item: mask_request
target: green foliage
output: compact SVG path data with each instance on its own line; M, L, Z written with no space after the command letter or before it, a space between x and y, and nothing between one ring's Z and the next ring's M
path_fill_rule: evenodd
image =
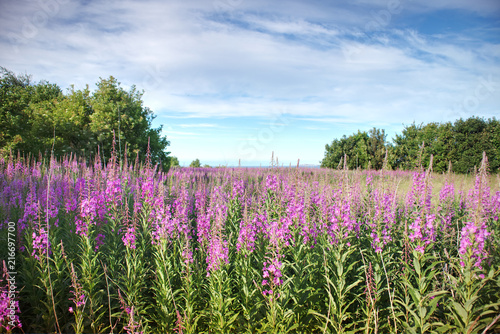
M421 150L422 141L419 135L422 130L422 125L418 126L413 123L413 124L404 128L401 135L396 134L394 141L394 152L397 159L392 163L396 166L402 169L411 170L418 167L419 154Z
M359 132L348 137L344 135L340 140L336 139L330 145L326 145L326 149L325 156L321 163L321 167L335 168L344 166L340 162L343 158L347 159L346 164L349 169L355 169L359 168L366 169L371 167L377 169L381 169L383 165L386 148L386 136L384 130L374 128L367 132Z
M152 163L161 163L164 170L168 170L170 163L166 149L170 143L162 134L162 127L152 129L152 122L155 117L148 107L143 106L142 95L133 85L129 91L124 90L115 78L100 79L94 92L90 92L88 86L82 90L76 90L72 86L65 95L58 86L44 81L32 84L30 76L24 75L17 76L3 67L0 70L0 149L0 155L8 155L10 151L34 155L50 153L53 147L55 157L73 153L88 159L99 153L104 160L110 159L114 139L120 156L126 155L129 160L137 157L144 162L149 147L149 157Z
M58 86L42 81L35 85L32 84L30 75L21 75L17 76L3 67L0 67L1 76L0 81L0 153L6 154L11 150L15 151L20 150L27 153L31 152L37 154L40 150L43 154L43 141L39 138L47 134L43 132L39 133L43 126L33 128L33 125L39 121L45 122L54 107L62 97L62 92ZM53 129L51 129L49 138L53 138Z
M386 142L384 130L373 129L368 132L359 132L348 137L344 136L340 139L334 139L331 145L326 145L325 156L321 162L321 166L331 168L343 167L342 158L347 158L346 165L351 169L359 168L368 169L366 168L382 169L387 151L387 166L395 169L412 170L421 166L427 169L433 156L433 171L440 173L447 171L451 162L453 172L462 173L472 173L482 160L482 155L484 151L489 159L489 164L491 172L498 172L500 167L500 122L494 118L486 120L478 117L472 117L466 120L460 119L454 122L440 123L435 122L418 125L414 123L405 127L400 134L396 134L392 145Z
M229 297L231 294L231 279L226 270L226 266L224 265L220 269L210 274L208 281L207 289L209 296L211 308L206 313L210 332L223 333L231 332L235 327L235 322L239 315L238 313L234 311L233 303L236 298L234 297Z
M490 167L492 171L497 171L500 166L500 122L494 118L487 121L483 119L473 117L466 120L461 119L456 121L453 126L453 131L455 142L455 148L452 161L453 165L453 171L460 173L469 173L473 172L475 166L479 166L482 158L482 153L485 152L489 159Z
M198 168L201 167L201 163L200 163L199 159L197 159L193 160L190 164L189 167L194 167Z
M323 246L323 251L324 255L323 264L324 271L323 275L325 283L323 289L325 289L324 293L327 297L325 301L327 313L323 314L313 311L309 312L323 319L324 323L317 328L324 332L329 328L329 332L342 333L349 332L354 328L356 324L351 307L357 301L356 288L362 281L356 271L360 267L357 261L353 259L353 254L356 249L343 241L336 245Z
M170 168L173 167L178 167L180 166L178 158L174 156L171 156L170 159Z
M155 117L150 109L143 106L142 97L143 92L138 92L134 85L128 92L121 88L119 82L112 76L108 79L102 79L97 84L97 89L91 97L89 102L93 112L90 116L89 129L93 134L96 141L104 152L105 156L110 157L112 149L113 137L118 142L120 155L124 153L124 145L127 144L127 158L132 159L138 155L141 162L145 158L149 142L150 158L153 163L163 162L163 167L168 170L168 153L164 151L169 144L165 137L161 136L162 127L155 129L151 128L151 122Z
M442 327L443 332L454 331L464 333L475 333L482 327L487 326L498 313L498 309L500 304L495 298L495 292L499 286L495 287L492 281L494 277L498 277L498 273L492 267L487 275L482 279L478 276L483 275L480 269L474 266L473 259L467 257L464 268L457 263L452 263L451 268L455 275L446 272L446 280L448 288L453 296L451 302L447 304L450 317L450 322ZM492 299L484 298L488 295Z
M433 157L433 171L438 172L446 171L451 161L453 171L459 173L471 173L480 164L483 151L488 155L491 171L497 172L500 165L500 123L495 118L486 120L476 117L472 117L466 120L459 119L453 123L431 123L424 125L417 125L413 124L405 128L401 135L396 135L394 149L394 153L397 158L393 163L395 168L412 169L422 164L426 168L429 164L431 154Z
M444 325L443 323L435 321L435 313L439 302L447 291L437 290L433 287L438 280L439 262L434 260L434 256L413 251L412 256L413 261L410 263L406 263L402 282L402 286L408 294L402 294L394 301L403 307L400 314L402 317L403 326L407 332L414 333L426 333Z
M99 262L99 256L101 253L93 251L95 247L93 240L93 233L90 233L90 237L84 236L80 236L80 258L79 265L77 270L81 285L86 297L85 310L85 317L84 324L92 329L93 333L101 333L105 326L103 320L106 310L104 307L104 299L105 293L102 279L104 274Z

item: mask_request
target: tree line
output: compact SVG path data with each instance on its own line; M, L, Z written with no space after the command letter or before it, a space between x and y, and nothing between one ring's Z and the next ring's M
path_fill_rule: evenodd
M88 84L85 89L78 90L71 86L65 95L58 85L43 81L34 83L29 75L18 75L0 66L0 156L20 152L25 155L53 154L57 157L72 153L80 157L91 158L98 154L105 160L111 156L113 143L121 158L126 155L128 159L144 159L148 151L152 163L160 163L164 169L169 167L171 162L167 148L170 144L166 137L162 135L162 127L152 129L152 122L155 116L151 110L143 105L142 97L143 92L138 91L134 85L127 91L122 88L117 80L111 76L107 79L100 78L94 91L90 91Z
M19 152L25 155L54 154L57 158L70 153L89 159L99 154L104 160L110 158L114 143L120 157L126 156L129 160L138 158L143 162L149 148L150 159L154 163L160 163L164 169L180 164L177 158L169 156L167 149L170 144L166 137L162 135L162 127L152 128L153 111L143 105L142 94L134 85L127 92L114 77L99 80L94 91L90 90L88 85L79 91L72 86L64 94L59 86L45 81L33 82L30 75L18 75L0 66L0 157ZM469 173L480 164L483 151L488 156L491 172L498 172L500 165L500 122L494 118L487 120L477 117L445 123L411 124L393 139L392 143L388 142L385 130L374 128L368 131L362 131L337 139L326 145L324 158L321 162L321 167L336 168L345 164L351 169L380 169L384 167L394 169L412 169L421 165L427 167L433 155L433 171L438 172L446 171L450 163L454 172ZM201 166L199 160L191 162L191 166Z
M428 167L432 155L433 159L432 167L434 171L439 173L447 171L451 164L451 171L458 173L472 173L480 164L483 152L487 155L491 172L498 172L500 167L500 123L496 118L486 119L474 116L467 119L460 119L453 122L420 124L412 124L405 127L401 134L397 134L392 142L388 142L385 130L374 128L368 131L359 131L349 136L344 135L341 139L334 139L331 144L325 145L325 154L320 166L330 168L336 168L346 164L349 169L380 169L384 167L394 169L410 170L420 166Z

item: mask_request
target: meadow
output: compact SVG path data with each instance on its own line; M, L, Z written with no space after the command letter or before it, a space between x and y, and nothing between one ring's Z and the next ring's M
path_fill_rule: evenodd
M120 160L115 156L105 163L98 159L91 163L72 158L33 160L12 157L0 161L0 258L4 268L0 277L0 332L108 333L348 333L417 333L442 332L481 333L500 331L500 183L498 175L489 175L486 157L474 175L434 174L431 169L410 171L285 168L173 168L167 173L160 172L149 162Z

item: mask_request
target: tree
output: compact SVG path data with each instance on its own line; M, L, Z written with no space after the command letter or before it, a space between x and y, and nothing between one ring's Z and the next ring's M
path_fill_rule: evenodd
M343 152L341 140L338 139L334 139L330 145L326 144L325 147L325 155L321 162L321 167L331 168L335 168L340 162L343 156Z
M414 169L418 164L417 160L418 160L419 153L422 147L422 142L420 141L419 134L422 128L422 125L417 125L413 124L404 128L401 135L396 134L394 141L394 147L393 151L396 157L393 167L408 170Z
M148 147L150 151L150 158L153 163L162 163L164 169L168 169L169 165L168 153L166 149L169 143L166 137L161 137L162 126L155 129L150 126L155 117L150 109L143 106L142 93L137 91L136 87L132 86L128 92L123 89L115 78L111 76L107 79L101 79L97 84L97 89L92 95L89 100L92 111L90 118L90 131L94 134L94 138L101 148L105 156L110 156L113 138L118 142L118 149L123 155L125 142L128 149L128 158L134 158L138 153L141 160L145 158Z
M346 163L349 169L355 169L360 168L365 169L371 166L376 169L381 169L383 165L386 150L385 131L374 128L368 132L360 131L347 137L345 135L340 139L334 139L331 145L325 145L325 156L321 163L321 167L336 168L344 157L348 160Z
M59 100L63 98L61 90L57 85L42 81L37 84L33 84L31 80L31 76L25 75L16 75L12 72L0 66L0 154L4 155L11 151L15 151L19 150L23 152L37 154L39 150L44 150L40 143L40 134L32 130L32 127L35 122L38 115L38 109L42 108L48 110L45 114L50 114L53 107ZM50 138L53 138L53 129L50 130Z
M374 127L369 131L368 146L367 154L371 160L371 165L374 169L378 170L383 167L386 149L386 137L385 130L381 129L377 129Z
M160 163L167 171L171 162L166 149L170 143L162 134L162 127L152 129L152 122L155 117L150 109L143 106L142 95L134 86L128 91L123 90L116 78L100 79L94 92L90 92L88 86L82 90L76 90L72 86L65 96L58 86L44 81L34 84L28 75L16 75L4 68L0 68L0 155L4 155L11 151L18 151L27 154L49 153L53 147L56 156L72 153L88 158L94 157L98 150L104 159L110 158L114 139L120 157L124 155L127 146L127 159L135 159L136 155L143 161L149 149L151 163Z
M414 124L406 127L401 135L396 135L394 142L395 166L404 169L413 169L421 163L423 167L428 167L431 154L433 158L433 171L438 172L445 172L448 168L448 163L452 163L454 173L469 173L479 166L482 159L482 153L485 152L489 159L491 171L497 171L500 164L500 131L499 122L494 118L487 121L477 117L472 117L466 120L460 119L455 122L422 124L418 126Z
M49 154L53 146L56 157L71 153L75 153L81 156L85 156L85 150L89 151L92 145L96 146L91 133L88 129L90 110L84 101L85 97L79 92L72 91L69 95L63 96L61 91L58 96L54 90L54 97L42 99L40 102L32 102L26 110L30 116L29 131L33 147L19 147L20 150L34 153L38 152ZM40 88L39 84L36 88ZM86 93L88 98L88 90Z
M170 168L174 167L178 167L180 166L178 158L174 156L171 156L170 159Z
M481 164L483 151L487 154L491 172L498 172L500 167L500 122L494 118L486 120L478 117L472 117L466 120L461 119L454 122L440 123L434 122L418 125L414 123L404 128L401 134L397 134L391 145L386 142L385 131L374 128L367 133L359 131L351 136L333 140L331 144L325 146L325 156L321 162L322 167L336 168L345 156L347 160L347 165L350 169L372 167L376 169L383 168L387 151L387 167L409 170L422 167L427 168L433 156L433 170L438 173L445 172L451 162L453 167L452 171L460 173L469 173Z
M498 167L499 162L500 149L498 140L500 136L500 129L497 120L493 119L486 121L484 119L476 117L472 117L466 120L458 119L453 126L455 142L455 148L453 151L453 171L460 173L469 173L473 171L475 167L479 167L482 159L482 153L485 152L489 159L490 167L494 172Z
M485 140L489 143L489 147L486 151L486 155L488 156L489 160L489 167L492 172L500 172L500 122L494 118L487 120L487 125L484 131L485 133Z
M433 123L429 123L424 129L425 134L424 135L426 143L427 152L425 156L425 164L428 165L431 153L433 156L433 169L435 172L442 173L447 171L449 166L449 162L453 160L452 153L454 145L453 125L449 122L443 124Z
M200 163L199 159L197 159L193 160L190 164L189 167L194 167L198 168L201 167L201 163Z

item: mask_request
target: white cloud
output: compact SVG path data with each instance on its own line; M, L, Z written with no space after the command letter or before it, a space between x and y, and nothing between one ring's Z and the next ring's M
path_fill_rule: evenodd
M245 15L242 19L246 22L251 24L254 28L264 30L271 33L301 35L316 35L335 36L339 34L338 28L328 28L322 25L312 23L306 21L302 18L298 18L285 20L279 20L266 18L254 15Z
M452 120L473 115L495 115L500 105L497 93L482 99L473 110L454 107L473 95L481 79L492 74L493 80L500 81L500 45L497 39L481 40L482 33L493 34L490 28L478 27L465 33L427 34L396 22L408 15L430 13L439 9L455 9L490 17L499 11L498 1L466 1L426 0L419 3L401 0L402 11L380 30L367 32L365 25L373 19L372 11L387 8L388 1L351 1L343 4L300 1L275 2L242 0L190 1L131 1L83 2L64 0L47 0L43 2L22 0L0 3L0 64L15 72L32 73L35 80L47 79L66 88L71 84L80 89L89 84L92 90L99 77L115 76L127 89L134 84L145 90L144 101L160 118L213 118L247 116L260 117L284 113L292 117L331 124L387 124ZM193 124L183 123L177 126L182 129L214 129L222 127L215 123L199 121ZM196 132L168 131L169 138L195 136ZM56 10L46 11L40 3L60 3ZM45 12L45 22L33 20Z

